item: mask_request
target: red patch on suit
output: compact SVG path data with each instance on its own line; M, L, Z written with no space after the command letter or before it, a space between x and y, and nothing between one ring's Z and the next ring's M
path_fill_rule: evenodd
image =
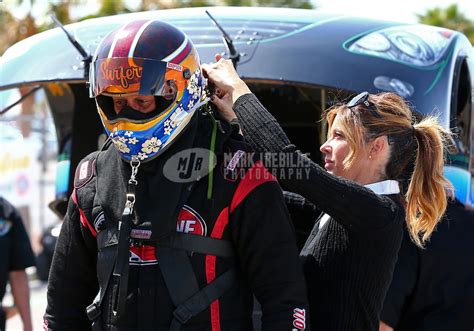
M130 248L130 252L129 265L136 265L140 266L147 265L154 265L158 263L155 252L155 247L147 245L135 246L132 245Z
M176 231L183 233L188 233L196 235L207 236L207 226L203 219L195 210L190 207L185 205L181 210L179 214L177 224Z

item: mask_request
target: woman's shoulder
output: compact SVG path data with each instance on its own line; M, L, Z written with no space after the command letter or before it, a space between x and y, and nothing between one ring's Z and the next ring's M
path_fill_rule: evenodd
M387 195L381 195L382 198L387 199L387 201L389 201L393 209L399 211L397 210L404 212L406 204L405 200L402 194L389 194Z
M391 223L396 225L400 224L400 225L404 223L405 219L405 208L406 202L401 194L391 194L389 195L380 195L380 198L386 202L386 208L389 209L393 216L391 220Z
M362 209L353 214L364 215L361 219L354 223L359 225L358 229L364 232L368 231L385 232L402 231L403 225L405 218L405 213L403 204L401 198L396 195L379 195L372 192L376 197L373 201L373 206L356 207L354 208ZM354 205L358 202L354 201Z

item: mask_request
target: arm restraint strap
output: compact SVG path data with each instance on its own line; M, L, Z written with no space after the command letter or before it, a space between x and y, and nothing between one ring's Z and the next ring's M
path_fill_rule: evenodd
M234 257L234 249L232 243L229 241L217 239L190 234L175 232L164 238L159 239L157 245L163 247L167 247L192 252L209 255L213 255L225 258L230 258Z
M173 313L174 318L171 323L170 331L179 331L182 325L186 323L189 319L205 310L207 308L217 299L230 289L237 281L237 275L235 267L233 267L221 275L211 283L198 292L175 309Z
M186 252L182 250L177 250L166 247L159 246L155 248L157 260L159 261L160 269L174 305L177 306L199 291L199 286L190 260Z
M235 268L229 270L201 290L199 288L191 262L186 252L180 249L174 249L162 246L156 247L156 255L160 265L160 269L174 305L177 307L173 313L174 317L171 324L170 331L180 331L181 325L187 323L189 319L206 309L215 300L221 296L234 285L237 278Z

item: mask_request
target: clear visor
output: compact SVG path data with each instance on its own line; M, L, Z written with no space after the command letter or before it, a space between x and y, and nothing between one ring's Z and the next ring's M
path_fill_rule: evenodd
M90 97L93 98L99 95L126 95L139 92L137 93L141 95L147 95L162 96L169 99L175 96L178 91L183 91L187 84L187 80L191 75L189 69L177 64L167 62L141 58L107 58L94 61L90 69Z

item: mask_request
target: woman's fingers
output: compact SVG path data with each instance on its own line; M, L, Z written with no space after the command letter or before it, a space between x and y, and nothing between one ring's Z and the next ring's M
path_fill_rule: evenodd
M218 54L216 54L215 58L217 62L208 64L202 64L203 75L208 78L209 84L213 86L214 90L214 94L220 98L227 94L229 94L228 98L230 102L233 102L242 95L250 92L248 87L241 79L235 69L231 60L225 59Z
M225 92L218 88L216 88L214 92L216 96L217 95L220 99L221 98L225 95Z
M232 121L231 120L236 117L236 115L232 108L233 104L231 97L227 94L224 94L224 95L220 97L216 95L215 95L211 98L211 102L215 105L218 111L224 120L228 121Z

